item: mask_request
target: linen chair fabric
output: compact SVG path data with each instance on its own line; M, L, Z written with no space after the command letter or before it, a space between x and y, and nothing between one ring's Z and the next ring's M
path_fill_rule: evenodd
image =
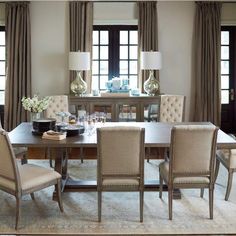
M140 195L140 222L144 221L143 220L143 206L144 184L144 140L145 132L143 128L133 127L128 127L121 126L117 127L103 127L97 129L97 140L98 144L97 148L98 156L97 179L98 201L98 220L101 221L101 217L102 191L139 191Z
M233 177L233 173L236 172L236 149L224 149L220 150L217 150L216 155L216 172L215 174L217 179L219 168L220 162L228 171L228 176L227 187L225 197L226 202L229 198L230 193L232 186Z
M51 100L48 107L45 111L45 116L48 118L52 118L56 119L57 122L61 122L60 117L59 117L55 114L58 112L69 112L69 107L68 96L66 95L54 95L56 96L51 96Z
M66 95L53 95L55 96L50 96L51 98L48 108L45 111L45 115L47 118L51 118L56 119L56 122L61 122L61 118L55 114L58 112L69 112L69 107L68 96ZM46 156L48 156L50 164L50 167L54 166L53 165L52 163L51 150L49 149L47 149L45 153ZM68 121L68 118L66 118L65 121ZM67 154L67 149L66 151L66 156Z
M16 160L11 144L9 140L7 132L0 128L0 144L1 148L0 161L0 189L16 197L16 218L15 229L18 229L19 220L20 216L20 211L21 197L27 194L31 194L31 198L34 199L34 192L50 186L52 185L56 185L57 194L58 198L58 203L61 211L63 212L63 207L61 199L61 192L60 188L61 184L61 175L57 172L53 170L38 166L30 164L20 165L18 167Z
M173 189L176 188L209 188L209 203L210 219L213 219L213 204L214 178L215 157L216 149L216 140L218 128L213 125L177 125L172 128L171 135L170 157L159 165L160 185L160 189L159 196L162 197L162 192L163 180L168 186L169 219L172 220L172 211Z
M183 122L184 120L185 100L185 96L183 95L169 95L165 94L167 95L161 95L160 98L159 120L159 122L171 123L176 122ZM168 157L168 151L165 147L164 155L164 159ZM148 150L148 156L150 156L150 147ZM148 163L149 162L149 158L147 158Z
M27 163L27 159L26 154L27 156L27 151L28 151L26 147L15 147L13 148L15 156L20 158L21 160L21 164L25 164ZM0 118L0 129L1 129L3 128L1 122L1 116Z
M183 122L184 118L185 99L185 96L181 95L161 95L160 98L160 110L159 121L162 122L167 122L169 123L174 122Z

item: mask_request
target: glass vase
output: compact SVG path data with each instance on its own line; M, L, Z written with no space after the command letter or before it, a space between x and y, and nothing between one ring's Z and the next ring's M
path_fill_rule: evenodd
M32 123L34 120L37 120L41 118L41 113L39 112L31 112L30 115L30 119Z

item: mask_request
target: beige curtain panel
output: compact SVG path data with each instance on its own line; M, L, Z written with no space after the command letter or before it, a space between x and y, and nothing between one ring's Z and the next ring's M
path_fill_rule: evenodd
M157 11L157 2L155 1L152 1L148 2L138 2L138 29L139 51L139 59L141 51L157 51L158 49L158 32ZM143 88L143 84L148 78L149 72L147 71L143 71L139 70L139 88L142 88L142 92L144 92ZM159 76L157 71L154 71L154 75L159 81Z
M220 46L221 24L221 8L222 4L214 2L196 2L195 28L194 33L194 50L193 54L194 64L193 68L194 76L194 98L195 102L194 111L194 121L209 121L218 126L220 126L221 122L221 116L220 71Z
M86 2L72 1L70 2L69 3L69 11L70 33L70 51L74 51L89 52L91 53L91 63L92 61L92 44L93 22L93 3L91 2ZM91 91L91 70L89 71L84 71L83 74L83 79L84 77L88 87L86 92L90 93ZM70 71L70 81L73 81L76 75L76 71Z
M27 120L27 113L24 109L21 104L21 100L23 96L31 96L31 34L30 19L29 2L7 2L6 5L6 51L7 57L6 66L7 70L6 75L5 106L4 107L4 128L9 131L16 127L20 123Z

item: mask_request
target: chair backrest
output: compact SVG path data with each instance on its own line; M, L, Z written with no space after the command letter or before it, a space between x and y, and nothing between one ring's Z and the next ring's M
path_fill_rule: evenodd
M171 135L170 160L170 171L171 175L170 178L174 176L210 176L213 172L215 161L216 144L217 134L218 128L213 125L177 125L172 128Z
M137 127L130 127L121 126L117 127L103 127L97 129L98 155L98 181L104 176L110 176L120 178L118 177L127 176L139 177L143 178L144 152L144 129Z
M181 95L180 95L161 95L160 98L160 108L159 121L162 122L169 122L167 123L176 122L182 122L184 119L185 98L185 96Z
M45 111L45 116L48 118L54 118L59 122L61 121L60 117L59 117L55 114L58 112L67 112L69 111L69 107L68 96L66 95L54 95L56 96L51 96L51 100L48 107Z
M18 191L20 187L19 176L15 155L10 142L8 136L7 132L1 128L0 129L0 145L1 149L0 156L0 178L2 183L3 181L6 185L4 186L11 185L15 185L15 190ZM1 185L0 188L2 187Z

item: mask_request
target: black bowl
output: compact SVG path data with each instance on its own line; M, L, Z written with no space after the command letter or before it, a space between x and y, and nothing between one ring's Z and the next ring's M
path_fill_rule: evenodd
M84 133L85 128L83 127L85 126L75 125L77 126L70 125L69 126L65 126L60 128L60 131L63 132L67 132L67 137L72 136L76 136Z
M49 130L55 130L55 128L56 120L54 119L44 118L46 119L38 119L33 121L32 123L34 132L37 133L41 133L45 132Z

